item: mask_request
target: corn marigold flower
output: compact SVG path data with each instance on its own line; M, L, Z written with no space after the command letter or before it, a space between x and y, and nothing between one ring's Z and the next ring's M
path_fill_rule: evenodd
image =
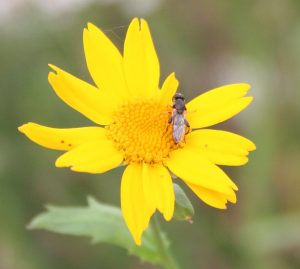
M170 171L185 182L198 197L212 207L225 209L227 201L235 204L237 186L217 165L237 166L245 164L248 160L247 156L249 152L255 149L255 145L244 137L225 131L204 128L224 121L239 113L252 101L252 97L244 97L251 86L247 84L235 84L223 86L206 92L186 104L187 112L186 116L192 131L185 135L185 141L179 144L175 143L172 136L172 128L168 128L172 101L178 87L178 81L172 72L159 88L160 70L159 61L153 43L148 25L145 20L134 18L129 26L125 40L123 56L103 32L91 23L84 29L83 36L84 50L88 69L96 85L88 84L54 65L50 65L54 72L49 73L49 82L58 96L71 107L98 125L89 127L61 129L48 127L33 123L25 124L18 129L36 143L47 148L65 151L56 161L56 167L70 167L72 171L91 173L103 173L123 164L127 165L123 174L121 184L121 208L126 223L136 243L140 245L143 232L147 227L150 219L156 210L160 211L168 222L172 218L174 209L174 193Z

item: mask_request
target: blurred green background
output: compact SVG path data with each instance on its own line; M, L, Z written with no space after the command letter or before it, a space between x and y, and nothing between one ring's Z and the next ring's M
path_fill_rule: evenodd
M295 0L209 1L151 0L0 0L0 113L1 117L0 148L0 269L35 269L158 268L127 255L125 250L104 244L90 245L89 239L64 236L42 231L27 231L26 226L33 217L44 209L44 204L67 205L86 205L86 195L92 195L102 202L119 205L119 190L122 168L103 175L81 174L53 167L58 153L33 144L17 131L17 126L29 121L55 127L73 127L90 125L89 121L59 100L47 82L48 63L53 63L79 77L91 82L86 67L82 45L82 31L88 21L96 23L121 49L128 24L133 16L145 17L150 25L160 60L163 80L169 72L175 71L180 81L180 88L189 99L208 89L228 83L247 82L252 85L251 94L255 96L253 104L238 116L216 127L239 133L253 140L258 150L251 154L249 165L226 170L239 186L238 203L224 212L207 206L186 190L196 210L193 224L175 221L162 224L172 242L172 249L182 268L193 269L266 268L279 269L300 268L300 72L300 0Z

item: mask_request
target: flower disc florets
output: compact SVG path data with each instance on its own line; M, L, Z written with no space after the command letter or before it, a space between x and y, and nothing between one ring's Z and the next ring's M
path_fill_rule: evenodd
M112 125L107 126L108 134L109 138L115 142L119 150L123 151L125 163L138 163L143 162L151 164L162 163L164 159L168 157L170 151L176 147L172 138L172 129L169 125L168 122L170 115L170 109L157 101L153 100L137 100L124 105L123 105L116 110L114 114L114 121Z

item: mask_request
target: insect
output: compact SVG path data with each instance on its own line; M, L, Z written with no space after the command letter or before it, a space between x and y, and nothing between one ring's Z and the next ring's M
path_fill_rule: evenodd
M183 140L186 133L186 127L189 128L191 127L185 117L186 113L185 99L182 93L177 93L172 97L173 104L172 108L173 108L172 114L168 122L170 124L172 124L172 132L174 143L177 144L181 142Z

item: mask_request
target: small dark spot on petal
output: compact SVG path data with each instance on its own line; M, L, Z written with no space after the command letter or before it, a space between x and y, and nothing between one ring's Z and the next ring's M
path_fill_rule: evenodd
M204 147L207 148L208 146L208 144L205 144Z
M71 145L73 144L68 144L69 147L73 146Z
M62 145L64 143L66 142L63 140L61 140Z

